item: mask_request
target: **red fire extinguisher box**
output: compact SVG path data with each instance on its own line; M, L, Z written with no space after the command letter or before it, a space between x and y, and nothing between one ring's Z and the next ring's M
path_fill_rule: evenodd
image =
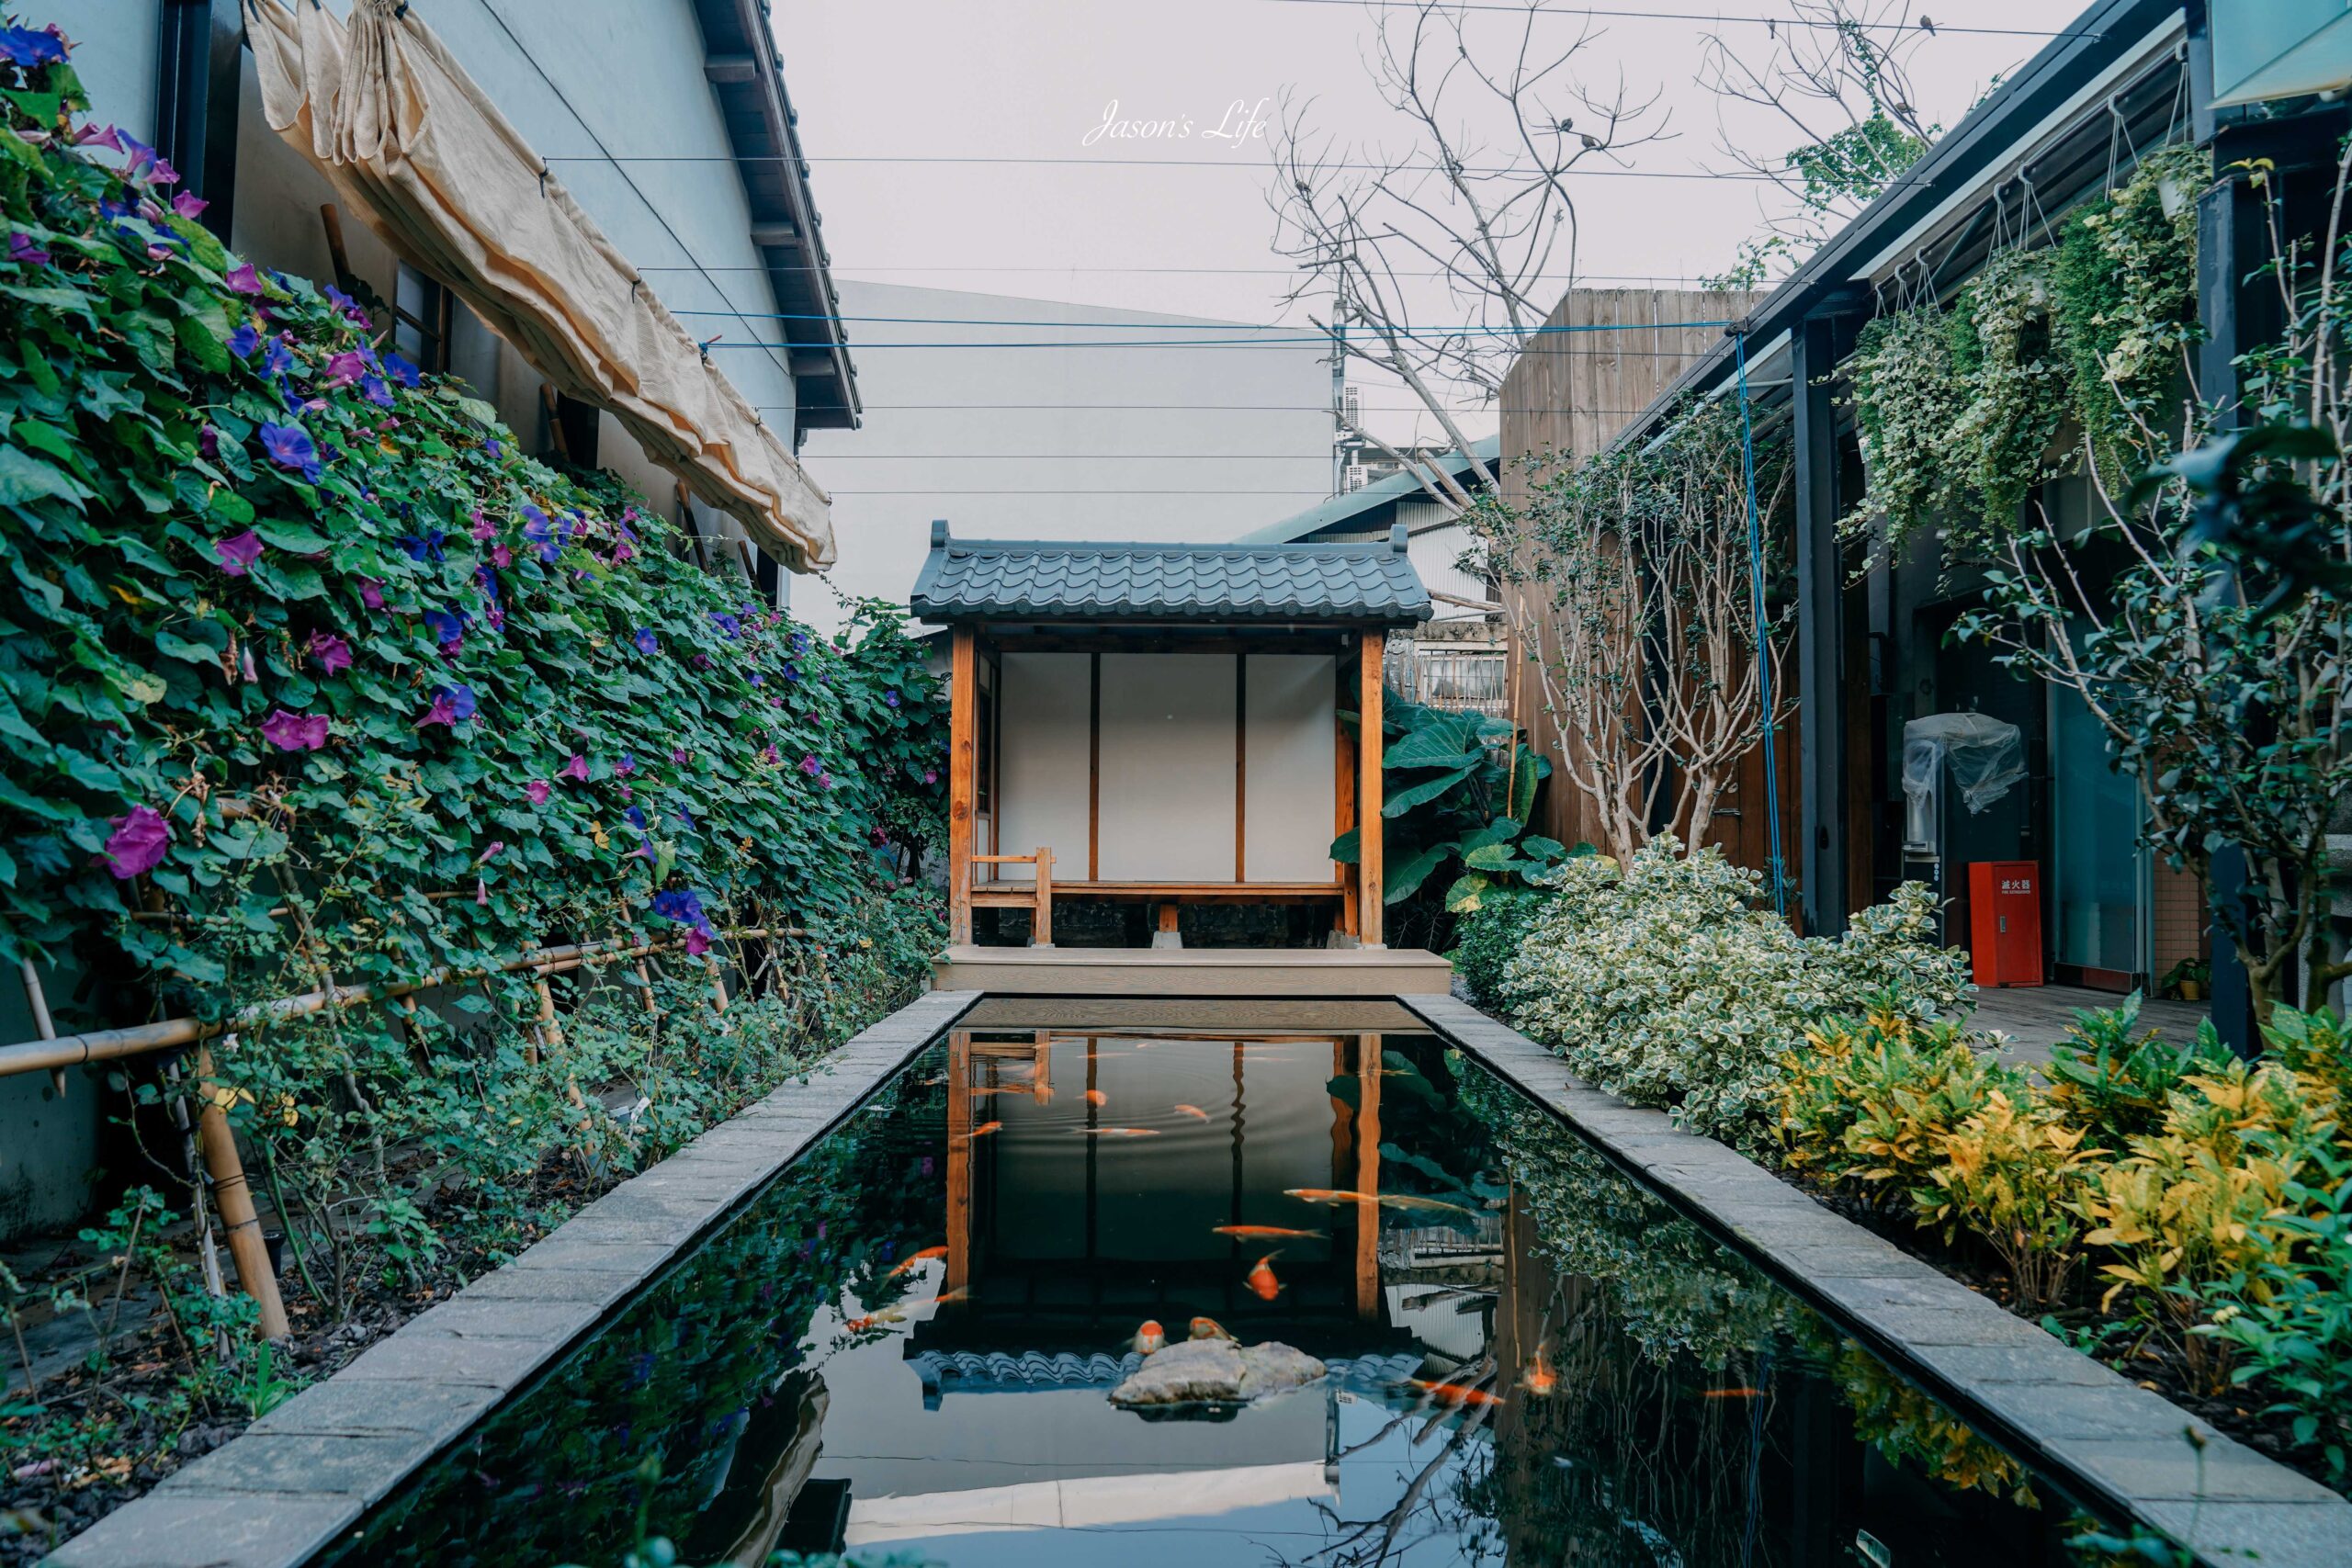
M1971 942L1973 981L1981 987L2037 987L2043 984L2039 863L2032 861L1972 862L1969 866Z

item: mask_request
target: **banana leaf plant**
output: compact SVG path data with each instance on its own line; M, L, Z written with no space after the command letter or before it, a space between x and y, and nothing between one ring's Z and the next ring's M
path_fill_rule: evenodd
M1516 739L1516 728L1505 720L1431 707L1402 699L1391 691L1384 699L1384 903L1394 905L1412 897L1440 873L1455 870L1443 904L1454 914L1476 908L1482 892L1555 863L1568 852L1558 841L1524 831L1538 784L1552 771L1547 758ZM1360 831L1351 829L1333 840L1330 858L1344 864L1360 863Z

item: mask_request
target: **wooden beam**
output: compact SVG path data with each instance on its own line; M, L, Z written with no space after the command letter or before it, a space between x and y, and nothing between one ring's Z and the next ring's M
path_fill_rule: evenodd
M943 1292L967 1288L971 1280L973 1208L971 1129L973 1123L971 1089L972 1032L958 1030L950 1032L947 1072L947 1121L945 1224L947 1251Z
M1366 948L1385 947L1382 758L1384 750L1383 631L1367 629L1362 636L1359 675L1358 819L1362 829L1359 843L1360 903L1360 938Z
M1361 1321L1378 1323L1383 1304L1378 1259L1381 1217L1379 1203L1380 1093L1383 1036L1375 1033L1356 1036L1358 1103L1354 1130L1356 1169L1353 1188L1357 1193L1354 1273L1356 1312Z
M756 81L758 73L757 62L749 53L719 53L707 58L705 69L707 80L715 85L738 85Z
M1089 833L1088 876L1090 880L1100 880L1101 676L1101 654L1096 652L1090 656L1089 725Z
M976 632L970 625L959 625L953 629L950 690L951 718L949 772L949 944L966 945L972 942L971 886L975 825L977 684L976 680Z
M1236 803L1234 858L1234 881L1246 883L1246 818L1247 798L1246 777L1247 656L1237 654L1235 662L1236 677L1235 783Z

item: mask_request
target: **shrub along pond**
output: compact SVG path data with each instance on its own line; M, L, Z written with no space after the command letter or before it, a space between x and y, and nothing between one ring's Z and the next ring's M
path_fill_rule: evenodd
M863 1550L953 1564L1442 1562L2062 1563L2083 1523L2072 1502L1489 1072L1419 1030L1320 1034L1284 1027L1232 1033L962 1028L930 1047L639 1298L368 1517L325 1560L343 1564L616 1562L644 1535L669 1537L684 1562L763 1562L771 1551ZM1108 1397L1157 1336L1214 1335L1292 1345L1327 1364L1321 1381L1256 1404L1125 1410Z

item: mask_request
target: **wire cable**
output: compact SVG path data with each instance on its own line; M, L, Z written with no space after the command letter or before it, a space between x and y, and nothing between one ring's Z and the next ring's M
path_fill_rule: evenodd
M1260 0L1263 3L1302 6L1344 6L1373 9L1432 9L1442 12L1495 12L1523 16L1537 14L1566 19L1598 17L1615 20L1700 22L1838 30L1911 32L1927 38L1950 34L2044 39L2103 39L2103 33L2085 30L2054 30L1943 24L1923 19L1917 23L1882 23L1871 28L1848 20L1679 11L1652 11L1572 4L1554 8L1539 5L1481 3L1477 0L1445 0L1431 6L1424 0Z
M1032 166L1204 168L1266 173L1265 165L1227 159L1197 159L985 154L811 154L796 158L786 154L616 154L605 153L543 155L541 163L719 164L790 163L802 165L816 164L968 166L989 165ZM1558 171L1560 178L1608 178L1720 182L1783 185L1782 176L1738 171L1674 170L1577 166ZM1437 164L1334 162L1315 165L1318 171L1456 174L1473 177L1526 175L1538 172L1521 165L1468 166L1453 171Z

